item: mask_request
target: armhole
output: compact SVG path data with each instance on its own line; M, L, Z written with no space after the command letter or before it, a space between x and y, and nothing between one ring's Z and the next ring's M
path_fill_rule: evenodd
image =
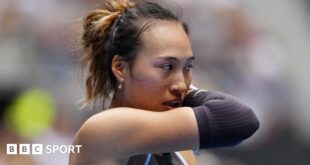
M144 165L148 165L150 161L152 154L150 153L148 153L144 163Z
M194 155L198 156L199 154L199 148L197 148L193 150L194 154Z
M181 156L180 152L175 152L176 156L179 158L183 165L188 165L187 161L186 161L182 155Z

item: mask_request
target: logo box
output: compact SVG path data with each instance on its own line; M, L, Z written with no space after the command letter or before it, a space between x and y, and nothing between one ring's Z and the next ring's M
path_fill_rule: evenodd
M43 154L43 144L18 144L20 145L14 144L7 144L7 155L18 155L16 154L25 155L33 154L35 155L39 155Z
M17 153L17 144L7 144L7 155L16 155Z

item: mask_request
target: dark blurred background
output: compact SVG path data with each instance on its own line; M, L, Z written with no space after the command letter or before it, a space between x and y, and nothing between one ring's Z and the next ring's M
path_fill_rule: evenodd
M217 90L237 96L251 106L261 121L261 126L259 130L253 137L236 147L200 151L198 158L199 164L222 165L301 165L310 163L310 46L310 24L309 19L310 0L271 0L267 1L253 0L177 0L173 2L166 0L166 3L178 10L182 10L183 17L190 27L190 35L194 53L197 59L195 63L193 83L198 87L213 90ZM102 1L96 0L0 0L0 157L0 165L44 165L67 164L68 154L13 156L6 156L6 144L15 143L71 144L77 130L88 117L102 110L80 110L80 101L84 95L84 81L79 75L78 60L79 48L76 42L81 25L82 17L90 10L99 6Z

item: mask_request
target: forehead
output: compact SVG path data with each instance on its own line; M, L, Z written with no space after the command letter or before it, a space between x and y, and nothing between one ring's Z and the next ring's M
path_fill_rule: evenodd
M151 22L150 22L146 29L142 32L140 37L142 45L142 47L140 53L154 55L168 54L171 55L192 55L192 52L190 40L181 23L174 21L163 21L159 20Z

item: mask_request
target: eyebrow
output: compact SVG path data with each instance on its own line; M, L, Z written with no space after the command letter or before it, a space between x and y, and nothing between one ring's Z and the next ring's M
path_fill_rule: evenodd
M161 56L157 58L161 59L170 60L179 61L178 58L177 58L173 56ZM188 61L196 59L195 58L195 56L191 56L191 57L186 60Z

